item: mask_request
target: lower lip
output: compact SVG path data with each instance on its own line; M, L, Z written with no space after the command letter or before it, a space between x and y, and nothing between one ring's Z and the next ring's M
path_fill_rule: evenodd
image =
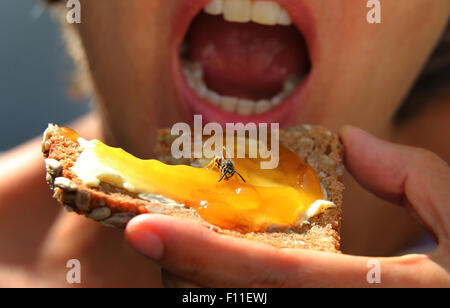
M297 115L305 106L307 89L311 81L311 71L308 75L297 88L293 94L279 105L262 114L247 116L240 115L227 112L207 101L199 97L189 86L183 73L179 50L190 24L193 19L210 0L204 0L198 1L186 0L181 4L175 19L172 40L172 73L181 109L185 120L189 123L193 121L193 114L201 114L206 122L217 122L223 125L227 123L280 123L281 127L294 124ZM296 12L289 12L293 21L298 29L302 29L302 33L305 38L308 47L311 63L314 63L316 52L314 46L312 25L310 16L305 8L300 8L297 1Z

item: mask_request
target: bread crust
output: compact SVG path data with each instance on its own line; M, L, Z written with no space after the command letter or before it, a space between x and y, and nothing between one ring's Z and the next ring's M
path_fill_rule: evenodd
M299 220L292 227L281 229L275 226L266 232L258 232L242 233L217 227L207 222L198 216L194 210L185 207L181 207L175 202L168 199L152 198L145 200L132 193L105 183L101 184L98 188L86 187L71 170L82 151L78 143L65 137L61 132L61 128L56 125L50 125L43 135L42 150L46 162L47 176L47 181L54 192L53 197L69 210L101 222L105 225L120 228L124 228L130 219L137 215L145 213L157 213L180 217L191 220L218 233L262 242L281 248L301 248L340 253L340 238L339 234L342 215L342 198L344 187L341 181L343 170L343 147L337 135L322 127L305 125L288 129L280 130L280 142L289 149L297 154L316 171L326 194L326 199L333 202L337 207L327 209L322 213L309 219L309 224ZM172 164L190 164L190 160L174 160L170 154L171 145L175 137L171 136L169 130L160 130L158 134L157 152L161 161Z

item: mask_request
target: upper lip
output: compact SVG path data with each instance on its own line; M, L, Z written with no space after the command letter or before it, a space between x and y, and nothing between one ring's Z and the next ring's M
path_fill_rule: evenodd
M181 82L180 78L181 74L180 67L179 50L191 23L195 17L211 0L182 0L179 5L173 20L171 40L172 56L172 69L176 85ZM307 46L312 68L317 60L318 52L318 46L316 38L316 32L314 20L306 0L271 0L280 4L289 14L293 23L302 34L305 40ZM250 116L244 116L217 111L215 106L206 106L197 112L207 113L213 109L219 123L232 122L268 122L280 122L282 125L287 124L291 121L294 113L292 109L304 101L298 97L302 93L296 93L297 99L289 106L285 106L288 104L281 104L266 114ZM192 110L183 102L187 98L181 97L181 106L188 121L192 116ZM304 88L308 82L308 76L299 88Z

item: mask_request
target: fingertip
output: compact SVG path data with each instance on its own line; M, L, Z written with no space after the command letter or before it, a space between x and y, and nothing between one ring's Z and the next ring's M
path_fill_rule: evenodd
M158 234L156 229L152 223L156 217L152 214L144 214L136 217L129 222L125 230L125 238L128 243L135 249L142 254L156 261L160 260L162 258L164 251L164 246L163 242L161 238Z
M368 134L361 129L351 125L345 125L340 128L338 132L345 149L345 163L347 168L351 171L351 170L355 164L359 159L362 153L361 153L364 149L364 139L363 134Z
M356 141L361 141L361 137L363 139L371 138L369 139L375 139L375 136L364 130L355 126L349 125L343 125L339 130L339 135L344 143L344 145L352 144Z
M339 132L345 148L345 164L347 169L356 180L364 187L379 196L390 201L396 201L399 194L404 173L402 160L404 160L403 152L401 147L380 139L364 130L350 125L346 125L341 128Z
M153 214L143 214L136 216L130 220L126 226L124 234L127 240L131 237L132 237L134 233L138 232L140 230L145 229L152 224L151 223L151 222Z

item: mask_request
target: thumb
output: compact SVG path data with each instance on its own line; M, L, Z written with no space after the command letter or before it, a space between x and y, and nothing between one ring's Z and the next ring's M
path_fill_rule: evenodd
M349 126L345 126L339 131L346 150L345 164L350 172L362 186L383 199L400 204L411 210L435 235L439 239L450 239L450 209L447 205L450 199L450 169L446 163L432 152L422 149L390 143L379 139L360 129Z
M447 252L443 252L439 259L421 255L410 255L401 257L372 259L364 257L344 255L299 249L281 249L258 242L219 234L196 223L181 218L155 214L144 214L136 217L128 224L125 235L129 243L141 253L153 259L163 267L163 283L169 287L193 287L197 286L214 287L361 287L371 286L367 277L371 268L377 268L382 274L381 280L384 287L419 286L449 286L449 277L444 266L437 262L449 257ZM374 260L379 266L374 266Z

